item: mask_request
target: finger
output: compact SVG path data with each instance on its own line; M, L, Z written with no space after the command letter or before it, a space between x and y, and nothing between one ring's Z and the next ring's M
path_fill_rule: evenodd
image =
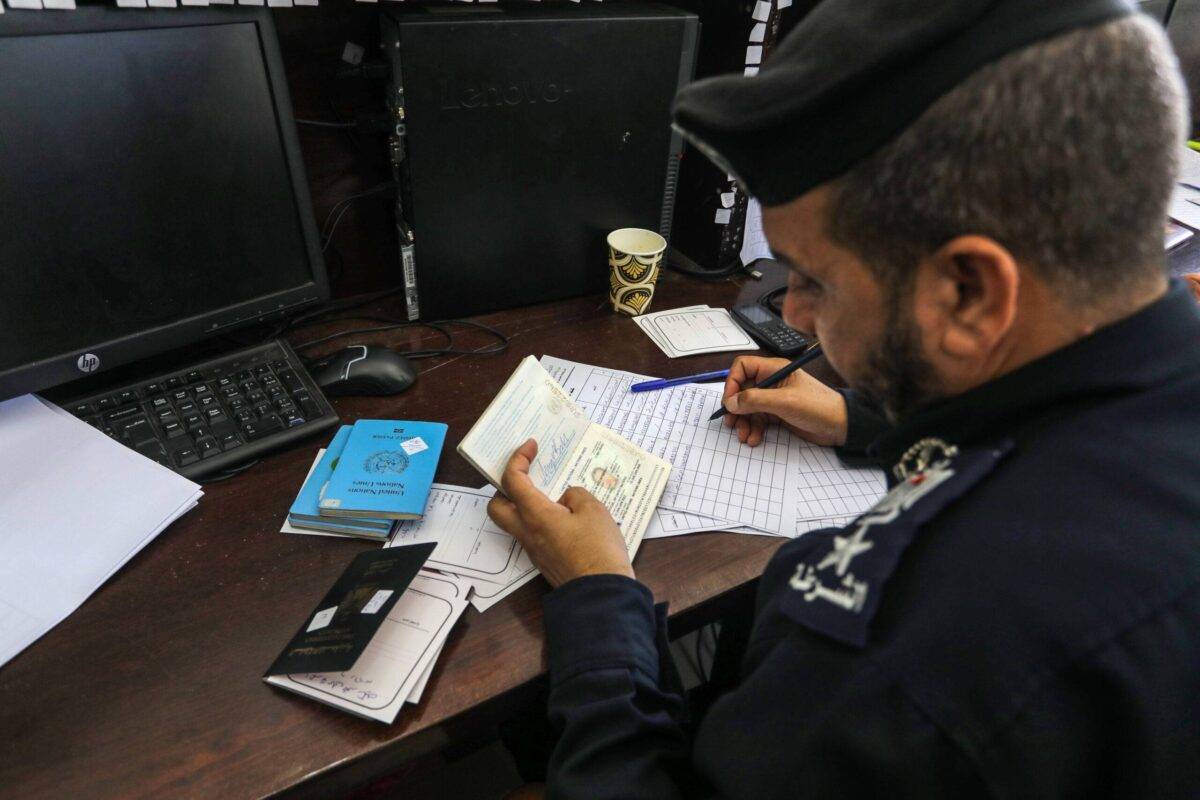
M585 509L594 504L599 504L599 500L588 490L580 486L571 486L566 489L559 501L559 503L569 509L575 514Z
M767 358L759 356L739 356L730 369L730 374L726 381L723 397L727 397L737 393L759 382L788 364L787 359Z
M797 401L797 392L775 389L747 389L725 400L725 404L730 413L741 415L759 413L766 413L781 417L794 414L803 410Z
M766 426L770 420L765 415L759 414L755 414L750 419L750 431L746 443L752 447L757 446L762 443Z
M490 500L487 507L488 516L503 530L518 539L524 531L517 508L511 501L504 497L497 495Z
M745 443L750 433L750 418L743 416L735 416L736 424L736 432L740 442Z
M517 506L534 508L552 502L534 486L528 474L532 462L539 450L535 440L529 439L516 450L510 458L501 478L501 486L504 492Z

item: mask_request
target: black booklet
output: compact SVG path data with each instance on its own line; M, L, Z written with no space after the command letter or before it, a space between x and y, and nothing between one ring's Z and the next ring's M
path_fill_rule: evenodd
M312 672L331 672L351 669L394 605L435 548L435 542L369 551L358 555L309 616L281 654L266 672L265 676Z

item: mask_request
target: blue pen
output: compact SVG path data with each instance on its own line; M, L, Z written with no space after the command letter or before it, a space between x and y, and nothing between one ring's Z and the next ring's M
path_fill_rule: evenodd
M683 384L694 383L726 378L729 374L729 369L670 379L654 380L633 384L630 388L630 392L641 392L661 389Z

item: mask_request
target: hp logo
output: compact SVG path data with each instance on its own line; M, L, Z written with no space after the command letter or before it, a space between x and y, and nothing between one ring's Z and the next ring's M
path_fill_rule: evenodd
M79 370L84 373L90 373L99 368L100 362L99 357L90 353L85 353L78 358L76 363Z

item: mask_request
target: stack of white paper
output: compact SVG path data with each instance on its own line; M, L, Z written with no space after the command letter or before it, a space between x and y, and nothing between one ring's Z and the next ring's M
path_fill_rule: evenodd
M709 353L759 349L755 343L724 308L711 308L705 305L697 305L637 316L632 319L668 357L672 358Z
M196 505L202 493L194 483L123 446L65 412L29 395L0 403L0 559L0 666L63 620L169 524Z

